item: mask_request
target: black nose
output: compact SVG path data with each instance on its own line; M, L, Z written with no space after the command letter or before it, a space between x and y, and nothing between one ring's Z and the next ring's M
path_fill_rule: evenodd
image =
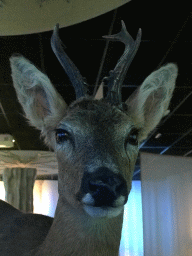
M126 203L128 196L127 186L124 179L121 175L117 174L116 174L109 169L105 167L100 167L102 168L99 168L95 171L91 173L85 172L82 180L81 193L85 195L85 194L89 193L92 197L94 200L94 206L103 207L115 206L114 205L115 200L119 198L120 196L124 196Z

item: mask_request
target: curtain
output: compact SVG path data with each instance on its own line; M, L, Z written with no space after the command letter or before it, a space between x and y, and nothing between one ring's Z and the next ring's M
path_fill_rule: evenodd
M124 217L122 233L120 248L119 253L120 256L143 256L143 231L142 210L141 188L141 181L132 181L132 189L129 195L127 204L125 206L124 213Z
M147 256L191 256L192 254L192 159L188 158L171 156L166 156L142 153L141 156L141 167L142 189L143 214L144 234L144 255Z
M33 212L33 188L36 176L37 170L34 168L6 168L3 172L3 178L5 190L5 200L13 206L20 210L21 210L28 213Z

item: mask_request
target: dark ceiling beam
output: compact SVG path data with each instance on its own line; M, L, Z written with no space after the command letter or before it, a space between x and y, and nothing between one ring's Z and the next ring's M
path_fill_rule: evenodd
M3 107L1 101L0 104L0 108L6 121L8 126L11 128L11 126L6 114Z
M39 50L40 56L41 66L41 70L44 72L46 72L44 58L43 43L43 38L41 33L38 34L39 42Z
M185 157L191 154L192 154L192 148L191 150L184 154L183 156Z
M93 95L95 95L97 90L99 86L99 82L100 80L101 74L105 60L108 48L109 42L111 40L106 40L105 48L104 49L103 54L99 68L98 75L97 73L96 83L94 89ZM109 30L108 35L111 35L113 30L114 24L116 19L117 13L117 9L115 9L113 13L113 15L111 23Z
M179 37L180 37L183 30L186 26L189 21L192 17L192 12L190 12L190 13L187 17L187 18L184 22L181 28L178 32L176 36L172 42L169 48L163 57L158 66L159 68L162 65L168 54L172 51L173 47L178 41ZM170 113L161 121L160 125L164 124L179 108L192 94L192 90L177 106L174 110ZM156 132L157 131L157 127L150 135L140 146L140 148L142 148Z
M164 153L177 143L181 140L186 136L190 134L192 132L192 128L191 128L189 129L188 130L188 131L184 133L170 145L164 149L164 150L160 152L160 155L164 154Z
M173 41L172 41L170 46L169 48L161 60L157 68L161 67L168 55L173 49L174 46L178 41L181 36L182 32L186 26L188 22L189 22L192 17L192 12L190 12L190 13L187 17L182 26L181 29L180 28L176 36Z

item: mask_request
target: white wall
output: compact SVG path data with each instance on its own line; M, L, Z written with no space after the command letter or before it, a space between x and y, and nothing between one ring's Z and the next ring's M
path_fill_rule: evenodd
M5 195L4 182L2 181L0 181L0 198L1 200L5 200Z
M50 216L50 217L54 217L54 215L57 203L58 197L58 181L47 180L41 181L42 180L37 180L36 182L35 180L34 191L34 213L38 213Z
M188 158L171 156L166 156L142 153L141 156L141 166L142 188L143 214L144 236L144 251L145 255L166 256L192 256L192 158Z
M132 181L132 188L128 198L128 201L124 209L124 216L122 234L120 248L119 255L122 256L143 256L143 228L142 211L142 207L141 186L141 181Z

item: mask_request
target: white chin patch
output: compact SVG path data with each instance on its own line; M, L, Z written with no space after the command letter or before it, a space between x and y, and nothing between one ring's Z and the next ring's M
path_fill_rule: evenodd
M105 209L100 207L96 207L88 205L84 205L83 207L87 214L88 214L92 217L105 217L112 218L118 216L123 210L124 206L114 207L108 207Z

